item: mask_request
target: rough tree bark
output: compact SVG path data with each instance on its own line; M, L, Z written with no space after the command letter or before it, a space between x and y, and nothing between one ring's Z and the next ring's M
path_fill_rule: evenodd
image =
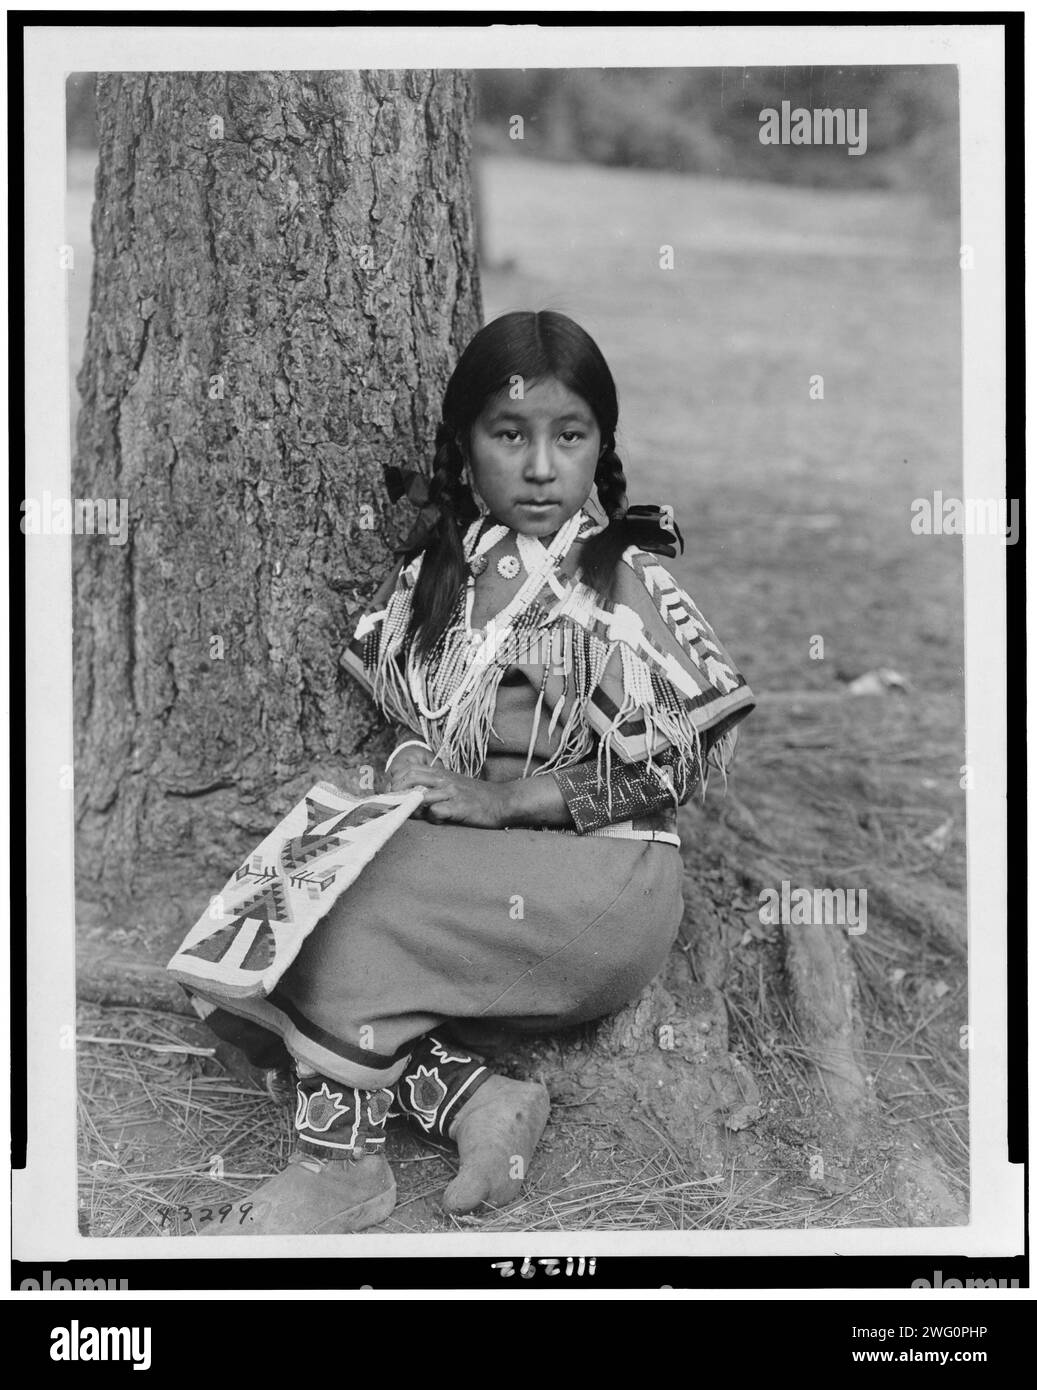
M389 513L381 466L419 460L429 447L449 367L481 319L469 187L471 90L462 72L109 75L98 84L99 164L93 220L95 262L73 480L74 496L127 498L131 525L125 546L83 536L74 546L77 886L81 901L142 944L186 920L184 912L271 823L314 770L348 762L372 735L372 709L341 672L338 657L408 518Z

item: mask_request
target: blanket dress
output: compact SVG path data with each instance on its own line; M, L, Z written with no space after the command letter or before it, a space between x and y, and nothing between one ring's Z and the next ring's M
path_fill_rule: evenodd
M606 1015L635 997L663 967L682 917L682 868L675 811L704 782L708 763L723 769L733 745L734 725L752 709L753 694L694 605L652 554L631 548L624 554L610 600L586 588L578 578L580 547L599 526L582 511L547 546L481 518L470 527L464 542L472 573L446 632L419 663L406 631L421 556L399 569L377 595L342 660L406 739L421 738L448 769L490 780L554 774L569 809L573 828L489 830L411 819L400 829L318 924L273 992L265 998L211 999L254 1055L271 1033L305 1066L354 1088L390 1087L401 1077L416 1043L434 1028L476 1048L507 1030L546 1032ZM521 563L498 571L496 560L516 553Z

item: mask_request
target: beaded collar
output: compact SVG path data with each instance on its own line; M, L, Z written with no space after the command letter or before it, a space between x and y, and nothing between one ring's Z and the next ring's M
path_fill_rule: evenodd
M492 629L503 637L510 629L514 619L521 614L545 587L549 587L560 602L566 598L570 589L558 579L557 571L575 540L585 538L602 528L582 508L562 526L546 547L539 538L526 535L484 518L471 524L464 538L463 547L469 570L465 599L465 628L470 635L476 578L485 567L485 556L502 541L512 536L526 578L507 605L483 630L485 640Z
M547 586L561 604L570 595L570 586L560 581L556 572L574 542L598 531L600 527L583 508L561 527L546 547L538 538L514 532L486 516L470 524L462 545L470 570L464 598L464 624L461 633L447 633L440 671L434 673L416 659L412 650L408 655L406 678L413 704L424 719L437 720L446 719L469 699L492 671L502 674L507 663L502 659L515 640L515 626ZM527 577L503 609L477 632L470 626L477 578L470 566L511 534ZM432 685L449 694L445 700L429 700Z

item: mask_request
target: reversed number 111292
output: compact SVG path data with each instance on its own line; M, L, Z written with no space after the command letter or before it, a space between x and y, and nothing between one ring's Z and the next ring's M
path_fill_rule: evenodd
M527 1256L522 1262L518 1272L522 1279L532 1279L535 1275L537 1266L542 1267L548 1277L556 1277L563 1274L561 1258L541 1258L534 1260ZM570 1277L594 1276L596 1268L596 1257L567 1257L565 1261L564 1276ZM492 1262L491 1268L499 1271L501 1278L509 1278L514 1276L516 1272L515 1262L511 1260Z

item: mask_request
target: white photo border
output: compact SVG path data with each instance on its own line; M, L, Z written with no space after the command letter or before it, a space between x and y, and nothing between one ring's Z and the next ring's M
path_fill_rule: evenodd
M56 253L64 238L66 76L81 71L598 67L956 64L960 73L962 242L974 248L973 268L962 271L963 381L963 496L1002 496L1005 426L1004 27L996 23L755 26L641 25L352 26L329 16L329 26L257 28L157 24L137 27L41 25L25 29L26 495L68 495L70 472L66 280ZM969 1012L976 1042L970 1053L971 1218L967 1227L685 1232L364 1234L322 1238L317 1252L311 1237L254 1238L247 1243L249 1258L429 1256L535 1256L594 1255L918 1255L921 1276L934 1256L1005 1256L1023 1253L1023 1166L1007 1163L1006 1017L1007 903L1004 547L983 536L967 536L965 546L967 764L981 771L967 797ZM76 1054L59 1046L60 1029L75 1021L75 933L72 798L54 776L32 777L27 794L28 1000L28 1152L26 1169L13 1172L12 1244L16 1260L213 1259L245 1254L231 1239L86 1237L77 1231ZM26 547L27 727L28 766L73 764L71 563L69 538L52 538L49 544ZM222 1267L214 1284L234 1282Z

